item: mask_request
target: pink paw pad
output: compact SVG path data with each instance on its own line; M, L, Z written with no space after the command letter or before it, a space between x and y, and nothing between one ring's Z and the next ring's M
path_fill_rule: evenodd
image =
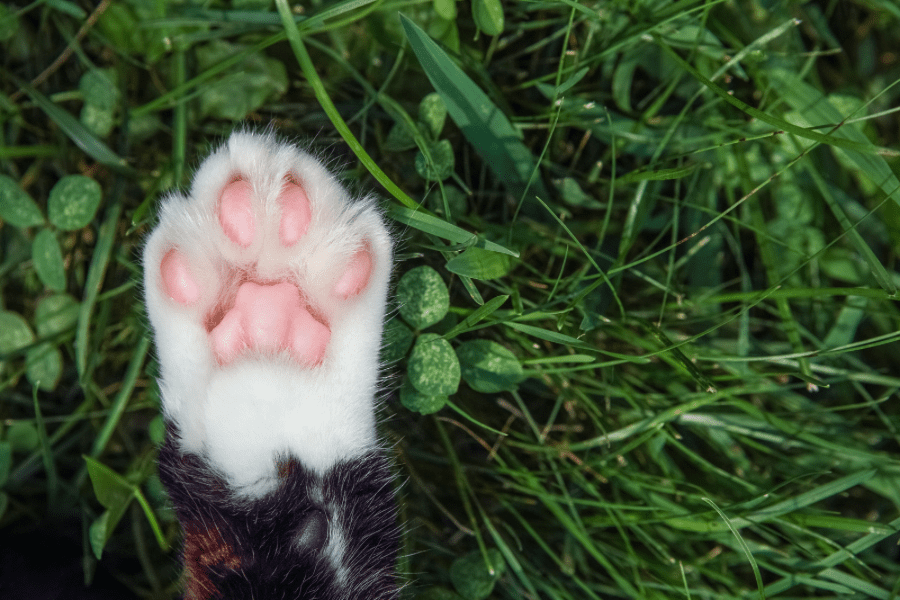
M298 289L294 285L284 282L268 285L246 282L240 286L234 305L209 335L218 362L223 365L232 361L247 349L269 352L289 351L299 363L313 367L323 360L331 332L328 327L315 319L304 305Z
M243 248L248 248L253 241L255 233L255 222L251 203L252 187L247 181L237 180L228 184L224 189L221 195L219 205L219 218L221 226L230 240Z
M337 296L343 299L347 299L360 293L368 283L372 271L373 265L372 257L368 248L364 248L356 252L353 256L345 271L338 280L333 289L333 293Z
M292 181L286 181L280 193L278 198L282 213L279 229L279 235L282 245L289 247L296 243L307 231L311 218L310 204L307 196L302 187Z
M194 304L200 297L200 289L191 272L187 262L182 254L174 248L168 251L161 262L160 269L163 286L167 295L176 302L185 305Z

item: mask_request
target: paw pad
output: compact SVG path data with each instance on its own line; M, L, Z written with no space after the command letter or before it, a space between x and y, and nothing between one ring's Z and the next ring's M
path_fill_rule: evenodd
M165 255L160 266L163 285L168 296L177 302L184 305L191 305L200 299L200 289L190 272L189 266L183 255L175 249L171 249Z
M309 201L303 188L291 181L286 181L279 196L279 202L282 213L279 229L279 235L282 245L289 247L295 244L307 231L311 218Z
M219 220L224 231L231 241L243 248L247 248L252 244L255 233L255 224L251 200L252 188L248 182L243 180L237 180L228 184L224 189L220 198L219 211Z
M307 296L290 277L273 282L256 276L252 267L233 265L227 269L223 288L232 290L230 298L225 290L204 290L205 279L198 278L185 253L176 248L170 248L160 263L162 286L167 296L184 307L198 308L202 298L211 298L212 308L198 318L205 326L216 361L220 366L229 364L246 352L270 354L287 352L299 365L311 367L322 364L332 332L317 311L307 304ZM277 196L278 214L270 217L279 220L269 228L264 221L258 224L256 217L268 213L255 208L259 202L252 184L244 178L232 179L224 186L216 206L219 225L227 238L244 251L249 252L260 232L278 230L278 241L283 248L292 248L306 235L312 224L310 201L303 187L291 178L286 178ZM364 242L364 247L354 253L331 288L330 295L340 300L347 300L360 294L368 285L374 266L370 247ZM266 253L265 239L261 248L253 252ZM225 252L214 263L224 260Z

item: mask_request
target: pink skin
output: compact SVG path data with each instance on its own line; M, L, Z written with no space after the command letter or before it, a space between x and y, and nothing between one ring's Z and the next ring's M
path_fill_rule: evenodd
M188 264L183 255L173 248L167 252L162 261L160 267L164 289L168 296L180 304L187 305L195 303L200 297L200 288L190 272Z
M343 299L347 299L358 294L364 289L368 282L372 269L372 258L367 248L359 250L355 253L346 269L333 288L333 293Z
M251 282L246 282L240 286L234 305L219 324L210 332L210 339L219 364L226 364L232 361L247 348L269 353L288 350L299 364L311 366L321 363L331 334L329 329L313 317L304 306L298 289L290 283L283 282L272 285L261 285Z
M287 352L299 364L310 367L322 364L331 335L330 328L311 314L295 284L284 281L275 283L247 281L239 286L234 303L208 334L217 362L225 366L247 351L267 353ZM252 187L245 180L237 180L225 186L219 204L219 220L227 237L245 249L252 244L255 236L255 223L252 208ZM292 181L286 181L278 197L282 211L278 237L286 248L296 243L307 231L311 216L309 201L303 189ZM197 303L201 297L201 290L184 255L175 248L169 250L161 261L160 270L164 291L175 302L187 306ZM374 264L369 248L365 247L355 253L332 289L332 295L345 300L359 294L367 286Z
M311 214L308 197L302 187L290 181L286 181L279 196L282 213L279 230L280 242L286 247L290 247L300 239L306 232L311 218Z
M220 223L229 239L243 248L249 247L253 240L255 233L255 224L251 202L252 186L244 180L237 180L228 184L224 189L220 198L219 213Z

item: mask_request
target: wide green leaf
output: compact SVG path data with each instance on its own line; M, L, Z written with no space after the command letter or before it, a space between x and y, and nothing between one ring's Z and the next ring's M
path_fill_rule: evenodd
M0 218L15 227L22 228L36 226L44 223L44 218L40 209L33 199L10 177L5 175L0 175Z
M41 299L36 308L34 321L39 336L44 337L54 336L73 328L77 322L80 309L80 303L68 294L56 294Z
M522 368L516 356L503 346L491 340L479 339L462 343L456 350L461 366L461 376L474 390L485 393L494 393L515 388L524 377Z
M81 123L99 137L104 138L110 134L115 124L115 112L120 102L116 71L111 69L91 69L80 78L79 89L82 93L84 100L80 116Z
M502 33L504 29L504 12L501 0L472 0L472 14L477 27L483 32L488 35L494 36Z
M483 555L479 552L472 552L454 561L450 569L450 576L454 586L461 596L467 600L483 600L490 595L496 582L505 570L505 563L499 550L492 548L487 551L489 564L487 564Z
M79 175L69 175L60 180L51 190L48 202L48 210L50 221L57 227L63 230L71 231L80 229L86 226L94 217L100 204L102 195L100 185L91 178Z
M407 377L402 384L400 391L400 399L402 404L408 409L421 414L431 414L437 412L445 406L448 400L447 395L429 395L419 392L412 384Z
M57 291L63 291L66 286L65 270L62 253L55 235L51 229L42 229L35 238L32 247L32 256L36 273L47 289Z
M489 98L426 33L408 18L401 14L401 21L412 49L433 86L443 99L450 116L485 163L513 194L523 196L535 171L536 161L530 150L524 145L507 117ZM536 177L530 185L531 192L542 197L548 197L540 177Z
M210 82L204 86L199 99L200 109L203 114L217 118L231 120L239 120L261 107L268 101L282 96L288 90L288 76L283 61L266 57L262 52L252 54L244 59L235 70L224 75L219 80ZM244 50L244 46L233 44L218 40L197 48L197 61L201 68L211 68Z
M6 439L10 447L13 451L30 452L36 449L40 443L40 436L34 423L27 421L16 421L10 425L6 431Z
M492 252L476 247L471 247L448 261L446 265L447 270L458 275L480 280L487 280L501 278L509 272L512 261L509 255Z
M404 274L398 285L396 295L400 313L406 321L416 329L424 329L440 321L447 314L449 307L449 293L446 285L438 273L432 268L428 266L421 266L413 269Z
M420 336L412 351L408 363L408 372L409 380L418 392L430 396L450 396L457 391L460 379L460 363L450 343L443 339L437 334L430 333Z
M31 343L34 339L34 335L28 324L22 316L17 313L10 311L0 311L0 355L10 353L20 349Z
M19 20L17 14L10 7L5 4L0 4L0 41L6 41L14 36L19 27Z
M63 365L62 354L56 346L50 343L41 343L29 349L26 354L26 376L30 382L45 391L51 391L55 389L62 375Z
M84 456L88 471L97 500L108 510L90 526L90 540L93 551L99 561L104 547L134 496L134 486L123 477L105 465L94 459Z
M394 363L404 357L412 344L414 337L413 333L400 319L394 318L385 323L381 356L381 360L388 364Z
M447 108L443 100L439 94L435 93L430 93L419 103L418 114L419 120L431 134L431 136L435 139L439 136L445 124L447 113Z
M418 152L415 158L414 165L419 176L428 181L443 181L452 175L455 167L455 158L452 146L448 140L441 140L428 146L429 158L422 151Z

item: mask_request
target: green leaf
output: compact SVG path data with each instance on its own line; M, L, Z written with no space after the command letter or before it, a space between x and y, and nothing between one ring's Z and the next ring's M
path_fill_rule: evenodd
M217 81L213 81L204 87L200 97L201 112L205 115L228 120L240 120L261 107L268 101L280 97L287 91L288 83L287 72L283 62L266 56L260 52L251 55ZM198 62L201 68L212 67L243 51L246 47L218 40L200 47L196 51Z
M467 207L468 203L466 194L456 186L450 185L445 185L440 188L434 188L427 198L429 208L438 213L444 213L449 208L449 215L465 215L467 212ZM446 207L445 204L445 196L446 198Z
M598 209L604 207L601 203L584 191L575 178L567 177L560 180L554 181L554 185L566 203L573 206Z
M450 578L455 588L465 600L483 600L490 595L496 582L505 570L505 563L499 550L491 548L487 550L487 556L490 566L486 565L485 557L479 552L472 552L463 557L456 559L450 567Z
M400 391L400 399L402 404L410 410L425 415L437 412L443 408L449 399L446 395L427 395L420 392L414 387L407 377L402 384Z
M557 95L562 95L583 79L590 69L589 67L583 67L568 79L557 87L555 91Z
M109 525L111 518L111 510L106 510L93 522L89 528L89 538L92 549L97 560L102 560L102 553L106 543L111 536L111 532L114 530L115 524Z
M57 294L43 298L38 304L35 313L35 326L40 337L49 337L57 335L73 328L77 322L80 309L80 303L68 294Z
M391 205L387 211L389 217L399 222L424 232L450 241L457 244L469 244L489 250L517 257L519 253L479 237L432 215L397 205Z
M17 421L8 426L6 433L6 439L10 447L13 451L28 452L35 450L38 446L40 441L37 429L33 423L25 421Z
M412 344L414 336L411 330L399 319L394 318L388 321L385 326L383 347L381 355L381 360L385 363L390 364L400 360L404 357Z
M50 221L57 227L63 230L72 231L83 228L94 218L101 200L101 188L95 180L81 175L69 175L60 180L51 190L48 202L48 210Z
M445 104L439 93L431 93L426 96L419 105L418 112L419 120L430 132L435 140L440 134L444 126L448 112Z
M90 457L84 456L90 478L92 482L95 494L100 504L107 508L116 508L130 501L133 495L133 485L120 475L105 465Z
M0 41L6 41L14 36L19 27L19 20L15 13L11 11L9 7L5 4L0 4Z
M29 195L19 187L15 180L5 175L0 175L0 217L14 227L23 228L44 224L44 217L39 207Z
M413 349L408 362L408 375L412 384L418 392L431 396L450 396L457 391L460 378L460 366L459 361L450 343L436 334L428 333L419 337Z
M26 354L26 376L33 385L38 385L41 390L50 391L55 389L61 377L63 368L62 355L58 348L50 343L42 343L29 349Z
M457 14L456 5L456 0L434 0L433 3L435 11L441 18L448 21L455 19Z
M32 248L32 255L36 273L47 289L57 291L63 291L66 286L66 281L63 257L54 232L49 229L43 229L35 237Z
M480 280L496 279L505 275L509 272L512 261L508 255L492 252L476 247L471 247L448 261L446 265L447 270L458 275Z
M487 35L495 36L501 34L504 29L504 14L501 0L472 0L472 9L473 17L477 27Z
M508 295L504 295L493 298L482 306L475 310L461 322L445 333L443 337L448 340L454 337L463 331L474 326L502 306L509 297Z
M115 111L118 105L119 91L116 79L116 71L109 69L91 69L82 76L79 82L79 88L85 100L80 117L81 122L94 133L100 137L107 137L113 129Z
M415 134L410 130L410 126L405 122L400 121L394 124L389 132L384 144L384 149L389 151L396 152L408 150L416 147Z
M116 71L111 69L90 69L79 79L79 88L86 104L91 104L103 108L111 109L115 108L118 102L119 94L117 83Z
M527 147L522 143L507 117L422 29L401 13L401 21L412 49L433 86L443 99L449 114L472 146L481 156L487 165L512 193L521 196L525 193L536 167L535 158ZM549 197L539 177L529 184L533 193L542 197Z
M9 311L0 311L0 355L11 353L24 347L33 342L34 338L34 334L23 317L15 312Z
M516 356L503 346L491 340L480 339L462 343L456 350L457 355L460 361L462 378L475 390L484 393L493 393L513 389L524 379L523 370Z
M123 477L108 467L90 457L84 456L95 494L99 502L108 510L93 523L90 528L90 541L96 557L100 559L104 547L134 496L134 486Z
M83 125L100 138L108 137L112 131L115 124L114 111L109 109L105 109L91 104L87 104L82 107L80 115L80 120Z
M438 142L430 145L428 149L431 160L431 163L420 150L415 157L415 168L420 177L429 181L443 181L452 175L455 167L455 158L452 146L448 140L441 140Z
M70 140L90 156L102 164L123 172L132 172L126 161L117 155L96 135L71 114L34 89L25 82L20 82L20 88L24 90L32 100L47 116L50 120L57 124Z
M400 313L406 321L416 329L424 329L442 320L449 310L449 291L437 271L428 266L420 266L409 271L402 277L398 286L396 295Z

